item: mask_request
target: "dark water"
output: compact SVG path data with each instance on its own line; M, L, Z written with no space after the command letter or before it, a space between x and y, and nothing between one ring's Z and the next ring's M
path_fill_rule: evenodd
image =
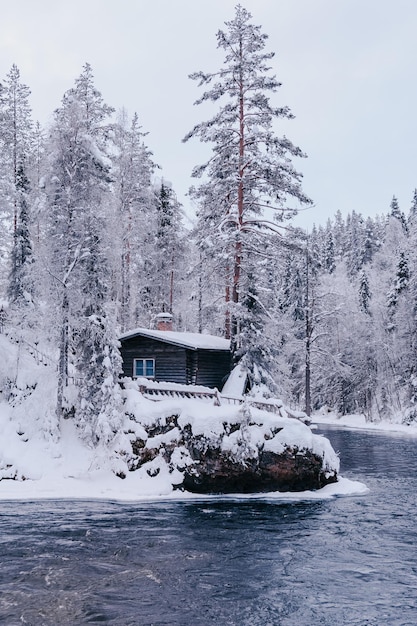
M366 625L415 626L417 622L417 438L336 430L325 431L341 455L343 476L366 482L372 491L367 496L338 498L332 501L284 503L274 501L214 500L173 503L133 504L69 502L0 503L0 624L15 626L24 624L60 626L89 624L177 626L195 625L306 626Z

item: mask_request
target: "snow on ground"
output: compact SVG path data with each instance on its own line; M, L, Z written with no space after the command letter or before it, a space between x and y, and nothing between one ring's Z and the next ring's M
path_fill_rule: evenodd
M332 412L327 413L317 413L311 417L313 424L323 424L335 425L340 427L344 427L377 431L403 433L412 436L417 436L417 422L407 425L398 421L385 421L369 422L363 414L355 414L343 416L339 416ZM399 421L402 416L398 416Z
M172 428L163 435L164 441L153 441L157 438L149 436L146 429L177 414L179 427L189 426L195 435L202 434L209 438L223 436L223 448L233 452L239 444L237 432L227 427L240 421L244 426L244 435L253 447L263 441L272 451L280 452L288 443L301 449L307 448L323 457L323 467L338 467L339 461L327 439L312 432L309 427L296 419L282 417L254 408L242 410L242 406L230 404L215 406L212 400L195 400L180 398L170 398L157 402L147 399L140 393L138 383L132 380L124 389L126 420L124 431L117 436L112 449L101 446L90 446L80 438L74 423L70 418L58 424L55 414L55 373L52 367L40 364L21 346L11 343L4 335L0 335L0 350L2 357L0 364L0 500L31 499L105 499L115 501L206 499L211 496L198 496L174 490L175 484L181 483L181 465L187 462L186 455L178 448L177 467L169 467L161 455L134 471L127 471L127 460L132 441L139 437L145 441L148 448L174 442L178 436L178 428ZM338 482L315 492L258 494L251 496L230 495L225 497L296 500L330 498L335 496L367 493L366 487L360 483L341 478ZM116 473L126 474L124 479L118 477Z

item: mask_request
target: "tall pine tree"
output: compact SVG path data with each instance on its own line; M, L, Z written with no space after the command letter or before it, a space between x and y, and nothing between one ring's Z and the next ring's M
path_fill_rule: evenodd
M286 204L289 197L297 201L297 206L310 202L301 189L301 176L292 165L291 158L305 155L285 137L277 137L272 128L275 119L289 119L293 117L288 107L272 107L268 95L275 93L280 85L268 66L275 53L265 51L267 36L261 32L261 27L251 24L251 15L242 5L237 5L234 20L226 22L227 30L217 32L218 47L225 53L224 66L212 73L197 72L190 76L201 86L207 89L196 103L223 101L222 105L211 119L196 125L184 140L194 137L212 145L212 155L209 161L193 170L193 176L199 178L205 176L205 180L190 192L199 205L198 226L201 236L212 240L208 249L212 256L217 256L219 268L225 285L225 299L230 318L226 315L225 335L230 334L233 350L242 354L248 349L240 332L242 304L250 295L245 290L245 285L249 285L248 272L252 270L252 253L263 248L262 232L278 229L276 224L269 221L265 211L274 212L278 221L295 211ZM245 306L245 319L249 312Z

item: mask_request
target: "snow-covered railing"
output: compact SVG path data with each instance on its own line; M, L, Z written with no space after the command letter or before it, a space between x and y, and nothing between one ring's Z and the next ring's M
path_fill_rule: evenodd
M213 389L200 385L193 385L165 382L160 382L144 378L135 379L138 386L138 390L147 398L155 401L167 398L198 398L198 399L214 401L214 403L218 403L218 399L219 393L217 389ZM120 384L124 385L124 379L122 379Z
M23 347L35 360L37 364L41 364L45 365L49 364L57 366L57 359L50 356L41 351L37 345L32 344L26 340L21 336L17 335L7 332L6 334L9 339L15 343Z
M308 418L305 413L284 407L282 400L274 398L258 400L249 396L227 395L223 395L216 389L212 389L198 385L188 385L176 383L162 383L144 378L137 379L139 391L147 398L154 401L163 400L167 398L194 398L200 400L210 401L217 406L224 404L242 404L246 402L252 407L278 415L289 417L308 423Z
M46 365L49 364L56 365L58 361L47 355L38 348L38 347L31 344L25 340L19 339L18 341L24 344L26 348L29 352L35 359L38 364L42 364Z
M187 398L210 399L216 399L218 395L217 390L197 391L190 389L190 390L167 388L158 387L158 388L149 387L145 385L140 385L139 390L142 394L153 399L169 397L178 398Z
M230 404L242 404L246 402L252 407L257 408L264 411L271 412L278 415L296 419L310 425L311 421L310 418L303 412L290 409L288 407L284 406L282 401L277 399L266 399L262 401L251 398L247 396L243 397L230 397L220 394L220 402L222 403L225 401Z
M281 401L277 400L269 400L261 401L253 399L247 396L245 397L234 397L226 396L221 394L220 397L221 402L225 401L226 403L231 404L241 404L247 402L255 408L280 415L281 414L280 410L283 405Z
M303 413L284 408L281 400L275 399L269 399L259 400L245 396L229 396L220 394L218 390L207 388L200 386L184 385L172 383L161 383L154 381L141 382L145 380L143 378L138 386L141 393L150 400L158 401L168 398L182 398L207 400L211 400L216 405L229 404L240 405L246 402L251 406L255 408L282 416L284 415L304 422L308 422L307 416Z

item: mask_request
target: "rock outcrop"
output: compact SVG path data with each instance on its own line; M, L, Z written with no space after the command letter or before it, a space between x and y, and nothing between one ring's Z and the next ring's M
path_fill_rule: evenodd
M275 491L301 491L318 489L337 480L339 461L328 440L313 433L307 425L293 418L283 417L245 406L239 409L225 411L218 407L205 407L205 414L198 417L192 416L192 409L196 410L196 405L190 406L187 411L159 418L145 428L141 436L132 441L133 456L130 463L130 470L145 469L150 476L155 475L160 471L162 458L169 468L176 488L202 494L237 493L257 493Z
M287 448L284 453L278 454L261 450L257 459L251 459L246 462L237 462L219 450L211 449L199 457L197 462L185 470L184 475L183 487L190 492L199 493L257 493L275 491L299 491L319 489L329 483L337 481L337 473L328 473L323 470L322 458L308 450L300 452L296 449Z

